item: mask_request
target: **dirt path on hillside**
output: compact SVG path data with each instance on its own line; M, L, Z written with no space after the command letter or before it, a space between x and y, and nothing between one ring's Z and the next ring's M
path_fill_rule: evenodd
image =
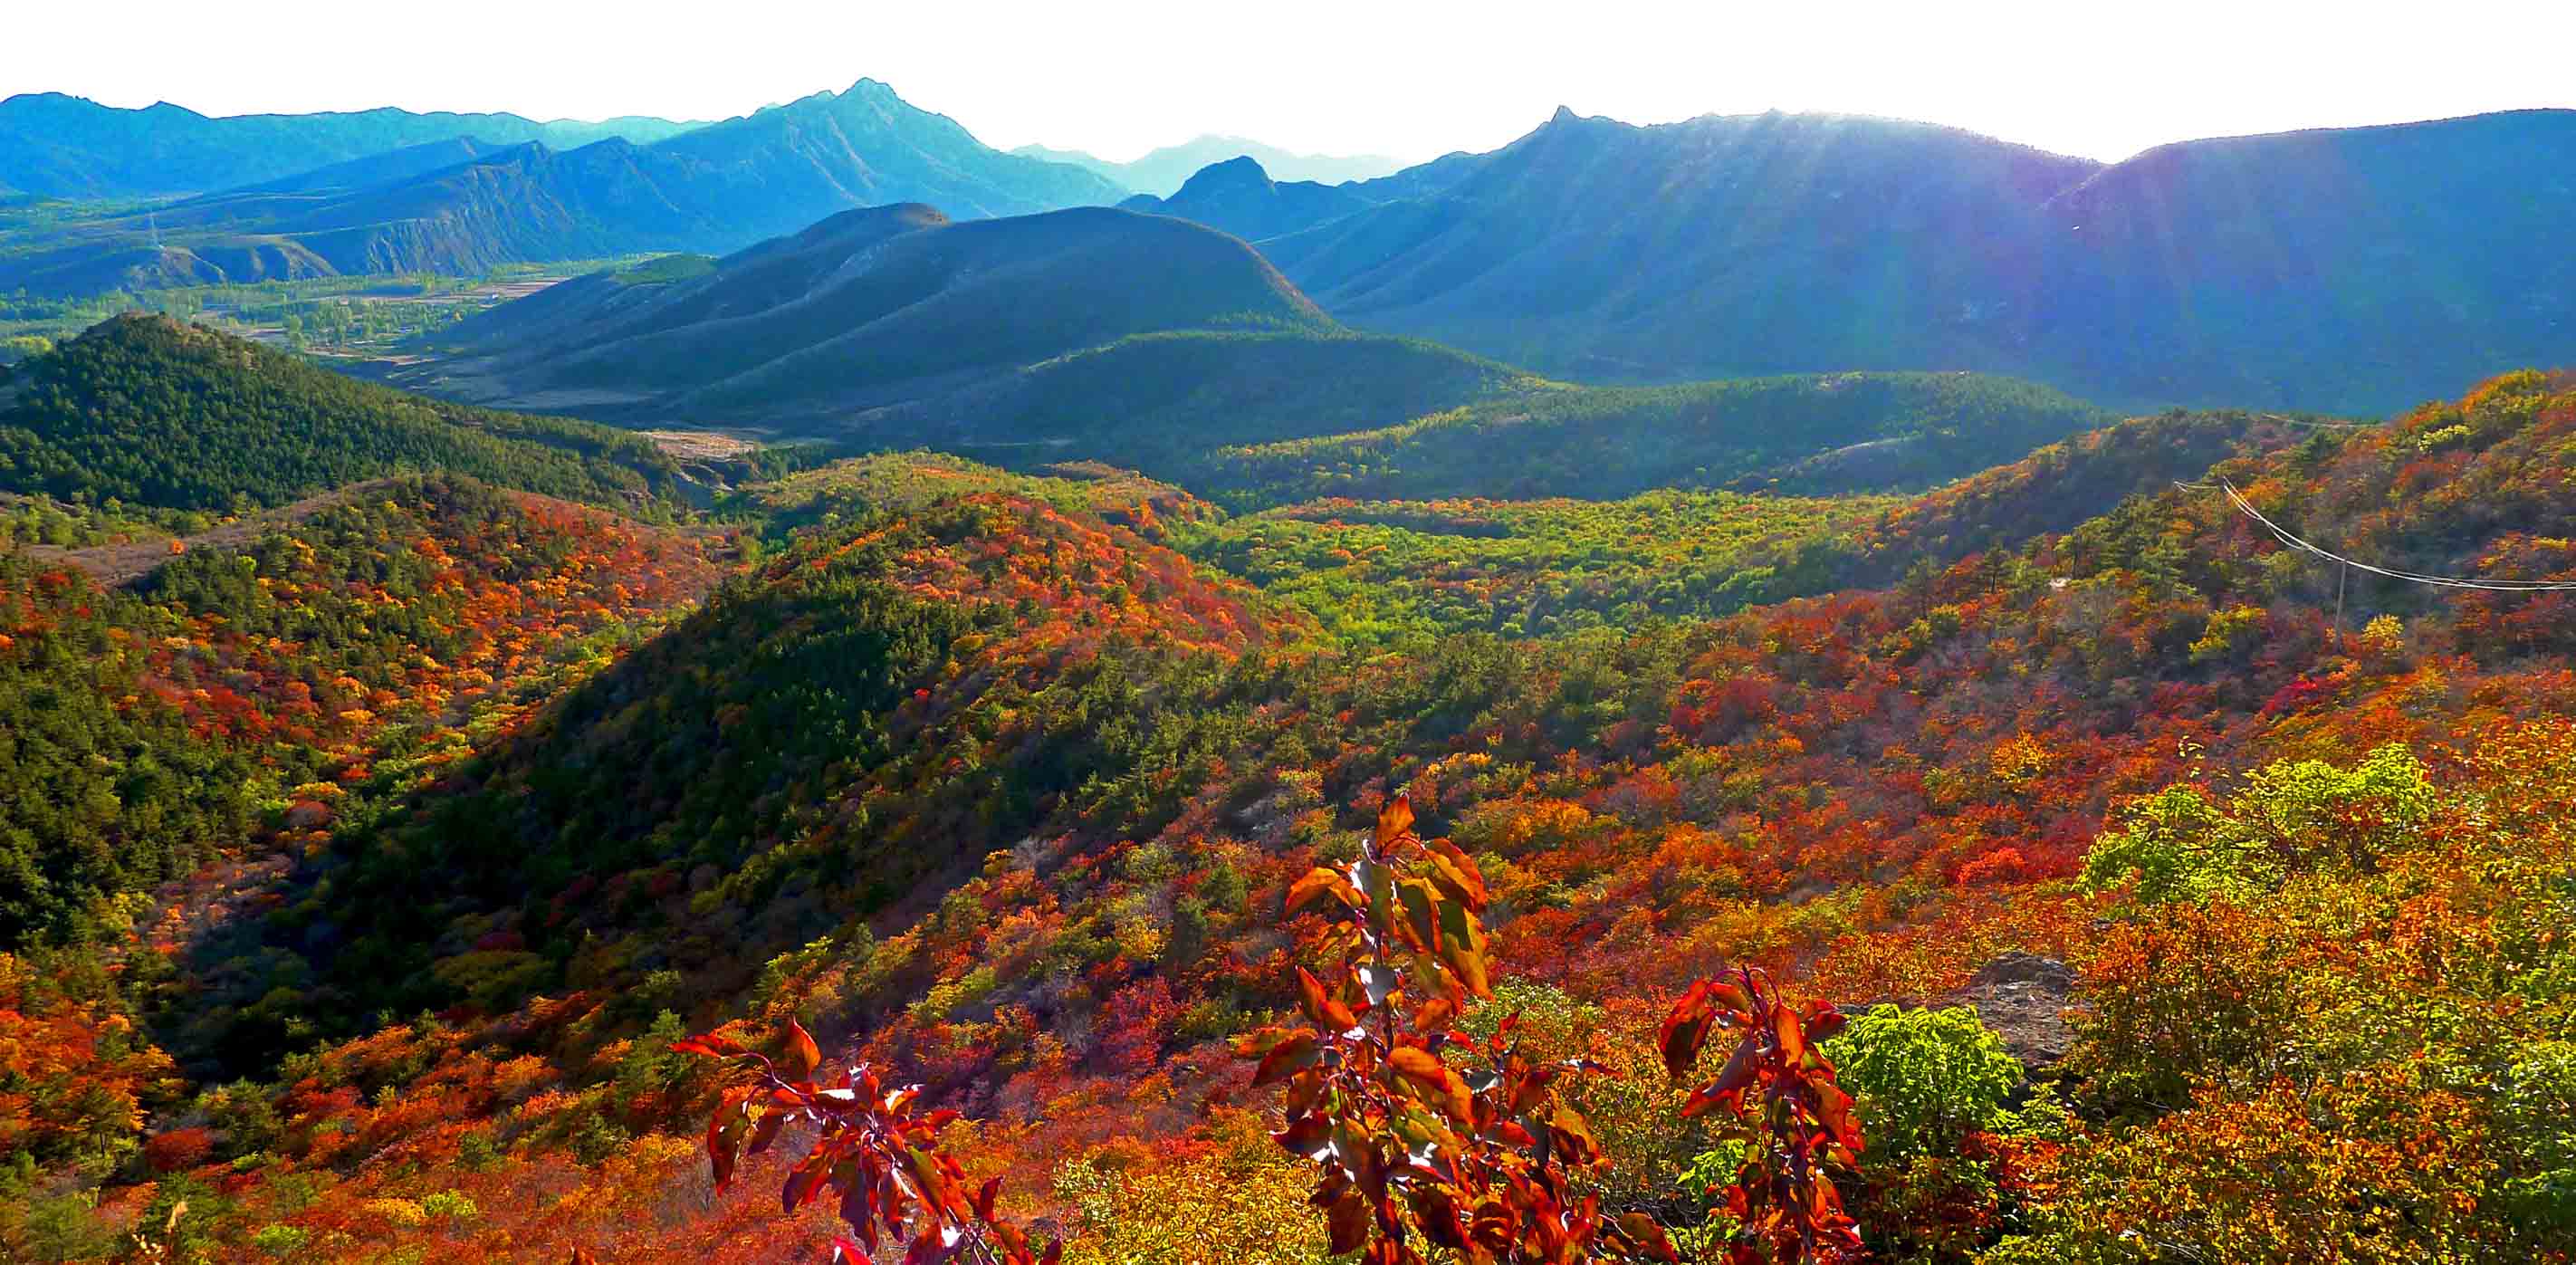
M108 587L132 587L174 558L197 549L232 549L242 547L281 527L294 524L395 483L392 477L357 482L189 536L70 549L31 544L17 546L27 557L42 562L79 567ZM640 531L669 533L705 541L732 535L734 528L724 524L698 523L658 526L622 515L610 509L519 490L498 489L524 506L544 506L603 519ZM719 563L732 556L730 549L720 549L708 556Z
M127 587L137 583L185 551L203 548L238 548L279 527L295 523L389 485L392 479L376 479L349 485L188 536L69 549L40 545L21 546L31 559L79 567L109 587Z

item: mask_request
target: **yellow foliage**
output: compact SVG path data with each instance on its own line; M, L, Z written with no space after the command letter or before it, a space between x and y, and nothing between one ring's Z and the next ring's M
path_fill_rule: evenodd
M366 1212L402 1227L417 1227L425 1223L428 1215L418 1202L403 1198L384 1197L367 1200L360 1207Z
M2393 655L2403 647L2404 629L2402 622L2393 614L2381 614L2370 620L2360 634L2360 645L2373 655L2382 656Z
M2052 757L2046 746L2030 734L2022 733L1997 745L1990 757L1991 770L1997 780L2015 793L2026 792L2051 763Z
M1208 1147L1186 1157L1148 1165L1131 1149L1099 1148L1059 1170L1056 1192L1077 1210L1075 1233L1065 1242L1065 1265L1315 1265L1328 1259L1322 1221L1307 1204L1312 1176L1270 1140L1259 1121L1245 1112L1225 1112L1212 1122Z

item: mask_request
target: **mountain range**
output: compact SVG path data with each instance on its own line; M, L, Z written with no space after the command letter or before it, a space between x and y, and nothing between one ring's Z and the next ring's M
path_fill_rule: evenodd
M1646 380L1848 368L1966 368L2036 377L2115 404L2220 402L2384 413L2506 364L2558 362L2576 347L2576 260L2548 245L2576 233L2576 111L2524 111L2426 123L2179 143L2109 166L1928 125L1852 116L1763 114L1642 127L1560 111L1546 126L1480 161L1456 182L1261 240L1262 250L1335 316L1366 327L1430 337L1555 373Z
M1336 184L1388 176L1408 166L1394 159L1373 155L1342 156L1297 153L1242 137L1209 134L1172 146L1161 147L1129 162L1112 162L1078 150L1060 150L1038 145L1021 146L1010 152L1054 162L1068 163L1089 169L1136 193L1167 197L1204 167L1246 156L1282 179Z
M780 1260L828 1254L788 1172L816 1144L790 1133L717 1190L698 1139L733 1145L745 1091L701 1047L901 1069L901 1089L972 1123L921 1136L1099 1264L1189 1245L1221 1260L1306 1265L1332 1258L1308 1153L1276 1144L1283 1097L1244 1056L1274 1019L1328 998L1311 973L1353 934L1294 905L1322 861L1366 871L1385 803L1428 835L1401 891L1487 891L1487 908L1437 915L1498 996L1452 1019L1607 1088L1547 1118L1588 1152L1606 1201L1704 1227L1732 1201L1675 1157L1710 1154L1658 1046L1711 960L1855 1018L1808 1066L1844 1075L1869 1148L1835 1163L1873 1247L1931 1234L2036 1260L2134 1260L2117 1226L2157 1223L2194 1259L2301 1261L2321 1238L2421 1261L2465 1240L2515 1262L2564 1257L2571 1125L2556 1093L2576 969L2562 906L2576 878L2576 663L2564 586L2576 582L2576 376L2513 372L2378 426L2231 412L2133 417L1922 495L1891 495L1856 461L1753 495L1675 483L1797 473L1817 447L1925 437L1954 470L2100 416L2036 388L1926 372L1693 388L1640 422L1643 389L1513 384L1522 401L1283 458L1317 496L1229 515L1181 488L1084 460L1016 473L933 453L744 459L707 514L687 471L630 432L452 406L354 382L287 353L158 317L119 317L0 376L0 1035L9 1059L0 1258L109 1261L145 1227L197 1260ZM1175 220L1096 209L946 224L921 211L861 213L830 230L929 257L1101 223L1160 252L1193 239L1249 251ZM732 261L657 262L628 282L766 312L757 283L817 293L795 238ZM2472 588L2346 574L2248 520L2246 508L2379 564ZM1892 1082L1984 1096L1911 1140ZM1908 1194L1927 1157L1968 1172L1928 1214ZM1974 1056L1974 1078L1885 1066L1926 1050ZM2109 1177L2008 1185L2019 1159Z
M393 150L469 136L494 146L536 141L563 149L613 137L648 145L703 125L644 117L620 117L594 123L569 120L538 122L512 114L417 113L391 108L342 113L272 114L211 117L165 102L141 109L122 109L75 96L50 92L17 94L0 101L0 194L71 199L160 196L250 185Z
M908 105L883 84L864 79L843 93L826 92L646 144L613 137L566 150L533 140L494 149L480 137L444 140L166 206L114 212L61 227L0 257L0 289L86 294L110 288L323 275L417 271L473 273L500 263L681 250L728 251L804 227L840 209L929 200L965 216L1007 215L1117 200L1120 190L1088 171L990 150L952 120Z
M0 239L0 288L64 296L174 284L398 271L479 272L497 264L675 251L723 256L856 207L920 203L962 220L1101 204L1201 223L1250 242L1319 308L1353 329L1432 340L1493 360L1580 381L1650 383L1853 370L1961 369L2034 379L2113 406L2231 404L2377 414L2510 364L2560 361L2576 341L2576 259L2550 246L2576 229L2576 111L2533 110L2413 124L2186 142L2107 165L1926 124L1857 116L1767 113L1643 127L1564 111L1502 150L1446 157L1374 179L1325 184L1243 154L1206 165L1166 196L1132 195L1093 169L988 149L953 120L910 106L880 82L853 86L642 143L619 137L578 146L455 135L346 156L168 205L111 208ZM185 186L209 171L200 138L253 127L290 135L385 114L235 121L171 112L168 144L142 145L156 119L59 97L15 97L0 110L18 150L0 149L0 182L28 184L27 126L61 116L45 143L122 154L120 171L167 152L160 184ZM407 139L437 117L391 113L372 136Z

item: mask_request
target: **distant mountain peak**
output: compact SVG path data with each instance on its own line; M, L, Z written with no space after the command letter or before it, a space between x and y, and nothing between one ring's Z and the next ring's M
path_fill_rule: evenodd
M1190 177L1176 197L1186 196L1194 192L1202 194L1220 189L1265 187L1272 183L1271 177L1259 161L1247 154L1209 163Z
M1560 104L1554 112L1549 121L1552 125L1577 121L1582 117L1577 114L1568 106Z
M1287 182L1310 181L1327 185L1374 179L1402 170L1405 165L1391 158L1370 155L1344 156L1294 153L1250 138L1209 133L1157 149L1131 162L1111 162L1080 150L1061 150L1030 144L1012 152L1025 156L1082 166L1146 195L1170 197L1207 167L1242 155L1257 160L1266 179Z

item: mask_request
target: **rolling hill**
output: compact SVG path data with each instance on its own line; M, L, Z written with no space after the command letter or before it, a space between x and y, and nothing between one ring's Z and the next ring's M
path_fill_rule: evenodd
M1392 426L1225 448L1169 475L1230 505L1282 504L1319 498L1548 497L1620 498L1663 487L1733 488L1813 495L1929 486L2020 458L2036 448L2112 422L2112 414L2050 388L2016 380L1972 374L1857 373L1727 380L1662 387L1579 387L1551 384L1514 391Z
M549 495L629 507L678 504L681 468L647 440L625 432L566 419L516 415L425 399L334 374L284 352L162 317L122 316L0 375L0 491L164 511L222 511L280 505L359 481L401 474L450 472Z
M2527 111L2429 123L2193 142L2161 148L2109 168L1930 125L1845 116L1768 114L1639 127L1563 112L1435 194L1395 198L1359 214L1264 243L1265 253L1331 312L1360 326L1425 336L1558 374L1640 380L1843 369L1963 368L2028 376L2121 405L2204 403L2382 413L2516 363L2562 361L2576 348L2575 262L2542 246L2576 229L2576 200L2553 174L2576 157L2576 111Z
M701 125L632 116L591 123L563 120L541 123L510 114L417 113L389 108L347 113L209 117L166 102L142 109L122 109L59 93L23 93L0 101L0 187L28 196L74 199L168 195L253 185L404 148L471 137L490 144L534 142L567 149L614 137L647 144Z
M1342 333L1243 243L1191 223L1103 208L957 223L926 205L855 210L721 260L667 259L634 271L588 276L491 310L440 336L452 354L403 380L459 397L633 419L729 422L844 442L1060 442L1073 433L1115 434L1136 414L1149 426L1209 421L1228 407L1259 407L1265 394L1347 393L1319 370L1367 368L1366 407L1338 415L1353 424L1478 394L1511 371L1426 345Z
M74 222L0 252L0 286L53 294L92 293L114 287L409 271L476 273L497 264L680 250L727 252L798 229L840 209L914 201L933 201L964 216L997 216L1116 201L1119 189L1081 169L993 152L948 118L914 108L876 81L862 80L844 93L825 92L645 145L615 137L564 150L536 140L495 149L480 138L453 139L336 164L235 191Z

